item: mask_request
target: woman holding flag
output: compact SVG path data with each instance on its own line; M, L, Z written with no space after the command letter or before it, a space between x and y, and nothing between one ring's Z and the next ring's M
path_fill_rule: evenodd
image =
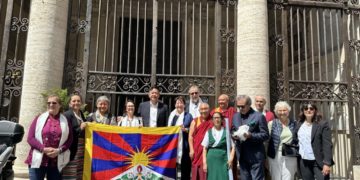
M191 160L189 154L189 150L188 135L190 124L192 120L193 119L191 114L187 112L185 112L185 100L183 96L179 96L175 98L175 108L171 113L168 120L168 126L181 126L182 136L179 140L178 152L177 163L180 164L181 174L181 179L187 180L190 179L191 167Z
M222 122L224 122L224 118L222 116L220 112L215 112L212 117L213 125L215 126L207 131L202 142L203 150L203 168L205 172L207 172L207 180L229 179L233 178L231 170L232 168L233 160L235 153L234 145L229 136L228 131L228 125L225 120L226 125L226 129L222 126Z

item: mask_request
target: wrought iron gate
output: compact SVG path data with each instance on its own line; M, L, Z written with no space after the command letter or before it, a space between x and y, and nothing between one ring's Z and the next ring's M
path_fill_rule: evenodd
M310 0L306 1L290 0L270 0L269 6L270 64L270 69L273 79L271 84L272 96L271 101L272 105L279 100L286 100L290 102L293 110L293 118L297 118L302 103L311 101L317 103L325 118L330 121L333 134L334 149L333 154L335 165L332 170L332 179L347 179L352 178L352 164L360 164L359 133L360 114L359 107L360 99L359 92L359 73L360 69L359 58L360 20L359 16L360 8L358 0L326 0L320 1Z
M30 8L30 1L24 0L2 0L0 3L0 50L1 48L0 55L0 120L10 120L18 123L20 104L20 99L22 91L23 70L24 66L24 60L28 27L28 19Z
M236 91L235 82L235 41L236 7L237 1L183 0L125 0L111 1L93 0L83 1L72 1L69 19L71 24L69 28L65 72L64 80L65 86L86 96L87 102L92 110L97 97L104 94L111 98L111 111L118 115L122 113L123 104L126 98L134 99L136 104L147 100L147 93L151 85L156 85L160 88L162 100L172 108L174 97L178 95L187 95L188 88L195 84L200 86L204 98L211 103L215 104L215 97L222 92L235 96Z

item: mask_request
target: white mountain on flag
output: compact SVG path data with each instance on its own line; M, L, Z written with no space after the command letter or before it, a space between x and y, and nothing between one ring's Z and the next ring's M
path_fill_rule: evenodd
M175 179L165 176L164 176L154 171L147 167L140 164L139 164L120 174L113 178L111 179L114 180L173 180Z

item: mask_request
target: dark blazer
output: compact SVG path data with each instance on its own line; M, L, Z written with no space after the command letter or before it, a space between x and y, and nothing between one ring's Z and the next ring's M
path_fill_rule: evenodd
M158 102L157 121L157 127L166 127L169 113L168 112L168 106L165 104L161 102ZM149 127L150 123L150 101L148 101L140 103L138 110L138 115L142 117L144 127Z
M73 160L76 154L78 146L78 138L80 137L84 137L84 132L80 129L80 125L77 119L74 114L73 110L70 109L63 114L68 120L71 124L72 126L73 136L73 140L71 145L69 149L70 149L70 160ZM86 120L82 112L80 110L81 114L81 117L84 122L86 121Z
M238 140L235 141L237 157L239 161L245 161L251 163L256 163L264 160L266 156L265 157L265 152L264 141L268 140L269 136L269 133L266 120L264 116L260 113L255 111L251 107L249 112L244 115L238 112L234 114L232 122L232 133L238 130L239 126L244 125L249 125L249 131L252 137L242 142Z
M189 154L189 147L188 138L188 134L190 127L191 123L193 119L191 114L187 112L185 112L184 117L183 124L184 128L186 128L188 130L187 133L183 133L183 156L188 156Z
M313 122L312 126L311 139L311 143L316 162L321 169L325 163L327 166L332 166L334 163L332 156L332 148L333 146L331 138L331 130L329 126L328 121L324 120L319 121L321 122ZM303 123L303 122L297 124L297 126L295 130L294 138L294 142L298 144L298 131Z

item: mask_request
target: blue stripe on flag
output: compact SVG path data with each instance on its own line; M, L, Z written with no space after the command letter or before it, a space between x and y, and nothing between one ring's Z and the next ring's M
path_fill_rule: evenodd
M100 171L109 170L116 168L119 168L127 165L128 162L120 161L111 161L96 159L92 159L92 172L96 172Z
M149 147L149 151L152 152L162 147L168 143L174 138L178 138L178 134L172 134L168 135L162 135L162 137L156 142L154 144L150 149Z
M177 149L175 148L173 149L172 149L168 151L158 155L159 156L153 157L153 160L162 160L171 159L177 157Z
M115 153L123 155L127 155L130 153L124 149L122 149L119 147L113 144L106 139L99 135L98 133L94 132L93 133L93 144L98 146L102 148L112 152Z
M150 168L154 171L155 171L160 174L164 175L168 177L172 177L175 178L176 176L176 168L166 168L155 166L151 166Z
M142 138L141 134L119 134L122 139L123 139L132 147L134 151L139 150L141 150L141 142Z

